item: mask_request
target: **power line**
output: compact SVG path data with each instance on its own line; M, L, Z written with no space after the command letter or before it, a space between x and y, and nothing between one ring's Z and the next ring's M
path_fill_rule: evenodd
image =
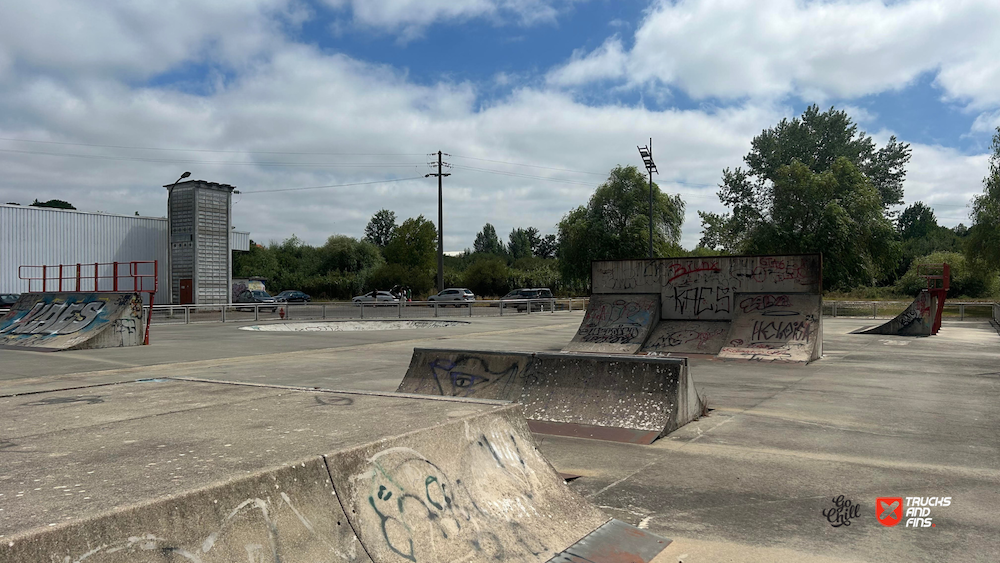
M395 163L314 163L263 161L240 162L236 161L219 161L188 159L162 159L146 157L120 157L104 155L90 155L66 153L54 153L38 151L30 151L11 149L0 149L0 152L62 157L68 157L101 160L149 162L157 163L186 164L203 164L226 165L295 167L352 168L419 167L425 163L419 162Z
M423 179L424 176L411 177L385 180L352 183L333 185L305 187L272 189L266 190L239 191L242 194L246 194L267 193L293 191L321 189L366 185L387 183Z
M557 171L603 176L606 176L606 173L576 170L563 168L552 167L504 161L487 159L457 155L452 156L456 158L462 158L472 160L505 164L517 166L536 168Z
M148 147L100 144L34 140L0 137L0 141L22 142L26 143L47 144L107 148L183 152L237 153L242 154L270 154L293 155L336 156L424 156L424 153L347 153L325 152L303 152L269 151L230 150L208 149L195 149L160 147Z

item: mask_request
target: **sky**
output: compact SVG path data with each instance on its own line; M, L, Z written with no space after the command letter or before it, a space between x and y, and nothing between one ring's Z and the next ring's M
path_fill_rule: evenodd
M988 171L990 138L1000 122L1000 3L995 0L240 0L113 1L32 0L5 4L0 21L0 203L63 199L84 211L165 216L167 185L189 170L194 178L237 186L232 223L261 244L293 236L317 246L336 233L361 238L369 218L382 207L394 211L399 221L419 215L437 221L437 180L425 177L441 150L451 175L443 179L445 251L469 248L487 221L505 238L513 228L530 226L551 234L564 214L585 203L615 165L643 165L636 147L652 141L660 189L681 195L687 206L681 244L692 249L702 236L697 211L725 212L716 194L723 169L741 166L754 136L814 104L845 110L880 145L893 135L913 148L904 186L905 205L921 200L933 208L941 225L968 224L968 204Z

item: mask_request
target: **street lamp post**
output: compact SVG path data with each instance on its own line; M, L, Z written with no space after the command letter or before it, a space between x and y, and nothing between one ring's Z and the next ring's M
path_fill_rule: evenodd
M653 190L652 173L658 173L652 155L652 139L650 138L648 147L637 147L649 177L649 259L654 258L653 251Z

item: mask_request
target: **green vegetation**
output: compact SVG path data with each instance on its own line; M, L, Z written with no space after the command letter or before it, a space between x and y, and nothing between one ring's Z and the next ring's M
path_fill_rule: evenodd
M72 210L76 210L76 207L70 203L62 200L54 199L42 202L36 199L29 205L35 207L52 208Z
M649 179L634 166L617 167L612 170L608 180L598 187L586 206L581 206L569 212L559 224L558 252L562 277L567 285L583 291L589 283L591 260L649 257ZM680 197L662 193L657 185L653 182L653 236L654 256L677 256L683 253L679 243L684 214L684 203Z
M995 134L983 193L971 199L972 226L942 227L929 205L919 200L897 213L888 210L901 203L910 147L892 137L881 149L842 111L811 106L798 118L783 121L754 138L743 168L723 169L719 197L729 211L723 214L700 212L704 232L699 246L688 252L678 246L685 205L679 196L665 194L653 183L655 256L707 256L721 254L772 254L823 253L824 284L830 298L907 300L927 284L917 273L920 264L949 262L952 272L950 298L998 298L1000 290L1000 127ZM536 227L514 227L504 242L490 222L476 235L472 249L445 259L444 282L446 287L468 287L481 297L499 297L518 287L549 287L558 295L586 295L589 291L591 260L641 258L648 256L648 178L636 166L616 166L585 205L567 212L557 226L558 234L542 234ZM345 299L372 290L409 285L417 299L428 296L435 287L437 240L436 226L421 215L398 224L395 212L382 208L371 217L362 240L340 235L331 236L320 248L306 245L294 236L266 247L252 244L250 252L234 254L234 277L268 277L268 290L301 289L319 299Z
M887 208L902 201L902 184L910 154L909 146L891 138L885 147L877 149L869 136L859 131L845 112L833 109L820 113L817 106L810 106L799 119L783 120L774 128L765 130L752 141L751 150L744 158L747 168L724 169L719 198L731 211L725 214L699 212L703 222L702 246L735 254L823 253L824 257L824 287L838 290L893 281L902 250Z
M994 272L1000 269L1000 126L993 137L992 150L989 173L984 179L983 193L972 198L970 216L972 221L966 246L966 254L973 266Z

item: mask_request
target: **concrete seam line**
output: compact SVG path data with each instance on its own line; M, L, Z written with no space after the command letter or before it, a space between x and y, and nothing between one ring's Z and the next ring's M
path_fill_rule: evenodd
M355 390L341 390L315 387L293 386L248 382L181 377L169 377L160 379L183 382L192 382L267 388L286 390L356 395L414 399L423 400L439 400L450 402L481 404L490 404L498 406L512 404L512 401L449 396L432 396L407 393Z
M91 388L108 386L145 381L145 379L141 379L137 380L127 380L112 382L98 383L74 386L62 388L33 391L28 391L16 393L0 394L0 398L8 398L53 392L87 389Z
M122 420L133 421L137 421L175 414L192 412L200 410L218 407L218 403L209 405L197 406L188 408L172 410L128 418ZM238 405L266 399L271 399L275 395L269 395L264 397L255 397L233 402L225 403L229 405ZM56 434L69 430L69 428L62 428L36 434L28 434L33 437L38 437ZM70 428L76 430L90 428L107 424L105 421L99 421L92 424L87 424ZM135 383L135 381L124 381L105 385L116 385L124 383ZM43 391L42 393L52 391Z
M356 541L360 544L361 548L372 562L374 559L368 551L364 543L361 539L357 529L354 525L341 496L341 492L337 490L336 483L329 465L328 455L325 454L321 456L335 496L345 516L346 523L351 529Z
M661 462L661 460L657 459L644 465L635 471L620 479L608 485L594 493L587 495L587 498L595 498L595 497L627 480L655 464Z

